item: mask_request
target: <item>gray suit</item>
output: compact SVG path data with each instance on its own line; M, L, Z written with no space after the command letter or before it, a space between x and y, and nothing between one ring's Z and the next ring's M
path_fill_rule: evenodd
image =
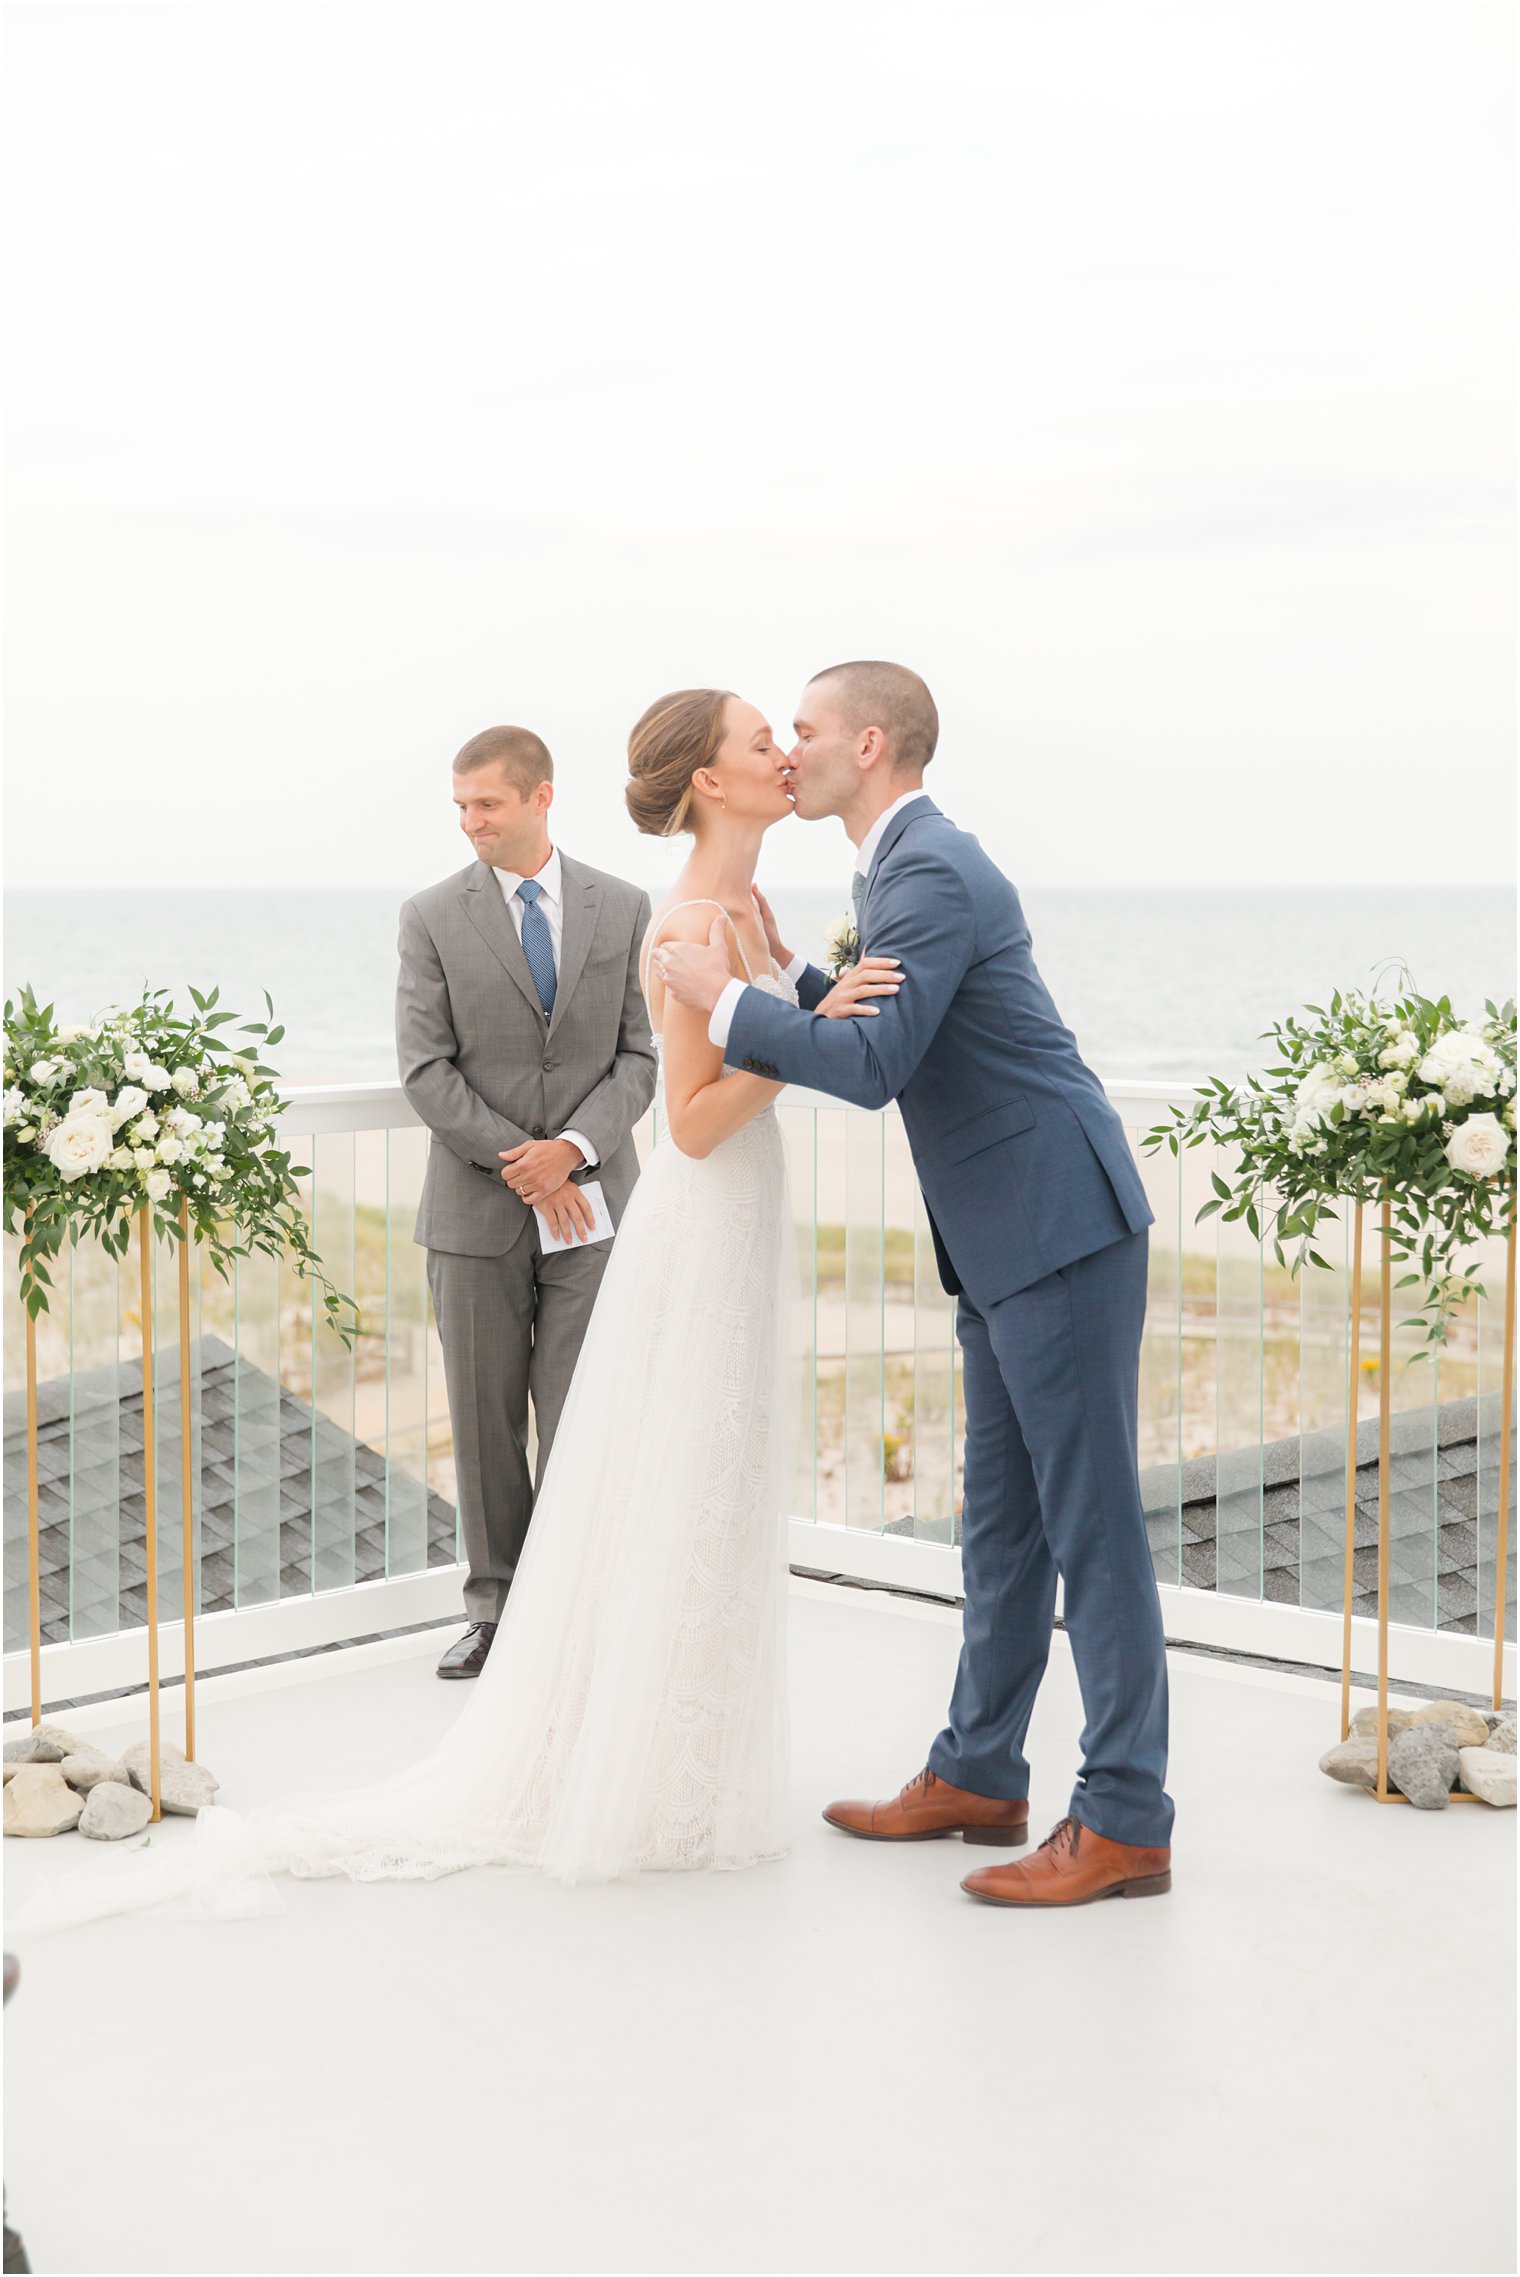
M414 1238L428 1249L428 1273L442 1345L453 1433L459 1509L468 1565L464 1604L470 1621L497 1620L512 1578L611 1245L543 1253L533 1212L503 1182L500 1152L574 1127L588 1138L600 1159L575 1180L599 1180L616 1226L639 1172L631 1132L655 1095L656 1059L638 973L638 950L651 915L648 896L631 884L561 854L563 926L552 1018L546 1018L495 871L480 861L408 901L401 909L396 1019L399 1077L432 1138ZM538 1441L536 1475L530 1480L526 1449L530 1395Z

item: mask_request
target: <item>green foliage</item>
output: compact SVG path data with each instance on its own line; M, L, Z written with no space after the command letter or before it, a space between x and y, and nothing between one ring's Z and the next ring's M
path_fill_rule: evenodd
M1193 1103L1144 1135L1144 1150L1193 1148L1211 1140L1233 1157L1233 1175L1211 1171L1212 1194L1196 1215L1246 1224L1294 1275L1305 1265L1329 1266L1315 1242L1345 1202L1390 1208L1390 1255L1411 1268L1398 1283L1421 1291L1413 1317L1423 1321L1427 1343L1444 1344L1449 1320L1470 1296L1484 1293L1468 1258L1475 1243L1506 1229L1515 1208L1515 1002L1486 1003L1483 1023L1459 1021L1447 997L1432 1000L1412 992L1390 1001L1337 990L1326 1007L1306 1006L1312 1020L1289 1017L1265 1032L1276 1048L1276 1063L1237 1087L1214 1077L1200 1086Z
M234 1258L254 1253L289 1257L299 1275L321 1289L328 1325L349 1344L358 1325L355 1302L335 1289L309 1239L297 1184L307 1168L293 1164L274 1136L280 1110L276 1074L260 1054L283 1036L266 993L270 1022L242 1021L236 1045L222 1031L238 1022L237 1013L219 1008L219 990L189 990L196 1016L178 1017L170 989L149 990L127 1011L114 1008L85 1027L60 1028L29 986L4 1006L4 1229L21 1232L21 1298L33 1318L49 1309L50 1265L67 1241L93 1234L112 1255L126 1257L135 1220L168 1244L187 1236L202 1244L224 1280Z

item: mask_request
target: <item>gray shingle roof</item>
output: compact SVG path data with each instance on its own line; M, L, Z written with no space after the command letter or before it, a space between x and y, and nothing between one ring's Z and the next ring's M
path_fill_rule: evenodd
M352 1511L353 1567L340 1576L358 1583L386 1573L387 1468L383 1454L355 1438L212 1335L191 1349L200 1374L199 1473L200 1608L204 1613L229 1609L236 1603L238 1553L235 1505L239 1466L271 1485L276 1402L278 1417L279 1596L306 1595L311 1589L314 1506L325 1514ZM73 1505L82 1514L120 1512L115 1565L94 1584L98 1596L118 1596L122 1628L146 1621L146 1569L141 1363L124 1362L117 1371L97 1371L88 1388L97 1401L114 1382L118 1404L115 1432L71 1432L70 1385L65 1378L39 1385L40 1588L43 1642L65 1641L70 1634L71 1440L77 1461L72 1478ZM3 1455L13 1622L18 1580L24 1621L24 1550L18 1566L15 1546L26 1527L26 1446L23 1403L7 1397ZM160 1555L177 1554L179 1528L177 1379L167 1395L160 1389ZM455 1563L455 1511L429 1488L425 1501L428 1567ZM391 1485L415 1510L424 1491L420 1479L399 1473ZM178 1580L173 1604L161 1593L162 1614L177 1617ZM165 1453L162 1432L172 1426L171 1449ZM257 1434L245 1427L250 1413L260 1421ZM238 1408L246 1420L239 1447Z

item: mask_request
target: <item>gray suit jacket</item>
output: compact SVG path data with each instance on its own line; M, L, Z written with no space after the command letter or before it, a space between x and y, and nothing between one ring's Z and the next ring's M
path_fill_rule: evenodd
M561 854L564 901L560 962L552 1020L546 1018L494 870L480 861L414 897L401 908L396 1023L399 1070L405 1093L433 1135L414 1239L432 1250L483 1256L504 1255L521 1239L533 1215L501 1178L500 1151L576 1127L599 1152L596 1168L576 1176L599 1179L616 1225L639 1171L631 1130L650 1105L656 1085L656 1058L637 968L639 947L650 918L649 896L633 885Z

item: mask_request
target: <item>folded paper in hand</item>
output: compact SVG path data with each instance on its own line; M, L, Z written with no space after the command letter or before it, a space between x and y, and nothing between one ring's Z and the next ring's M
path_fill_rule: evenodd
M556 1234L542 1209L535 1206L534 1215L538 1224L541 1248L545 1253L588 1247L598 1242L612 1238L615 1230L600 1181L589 1181L579 1188L593 1214L593 1228L587 1235L578 1225L566 1239Z

